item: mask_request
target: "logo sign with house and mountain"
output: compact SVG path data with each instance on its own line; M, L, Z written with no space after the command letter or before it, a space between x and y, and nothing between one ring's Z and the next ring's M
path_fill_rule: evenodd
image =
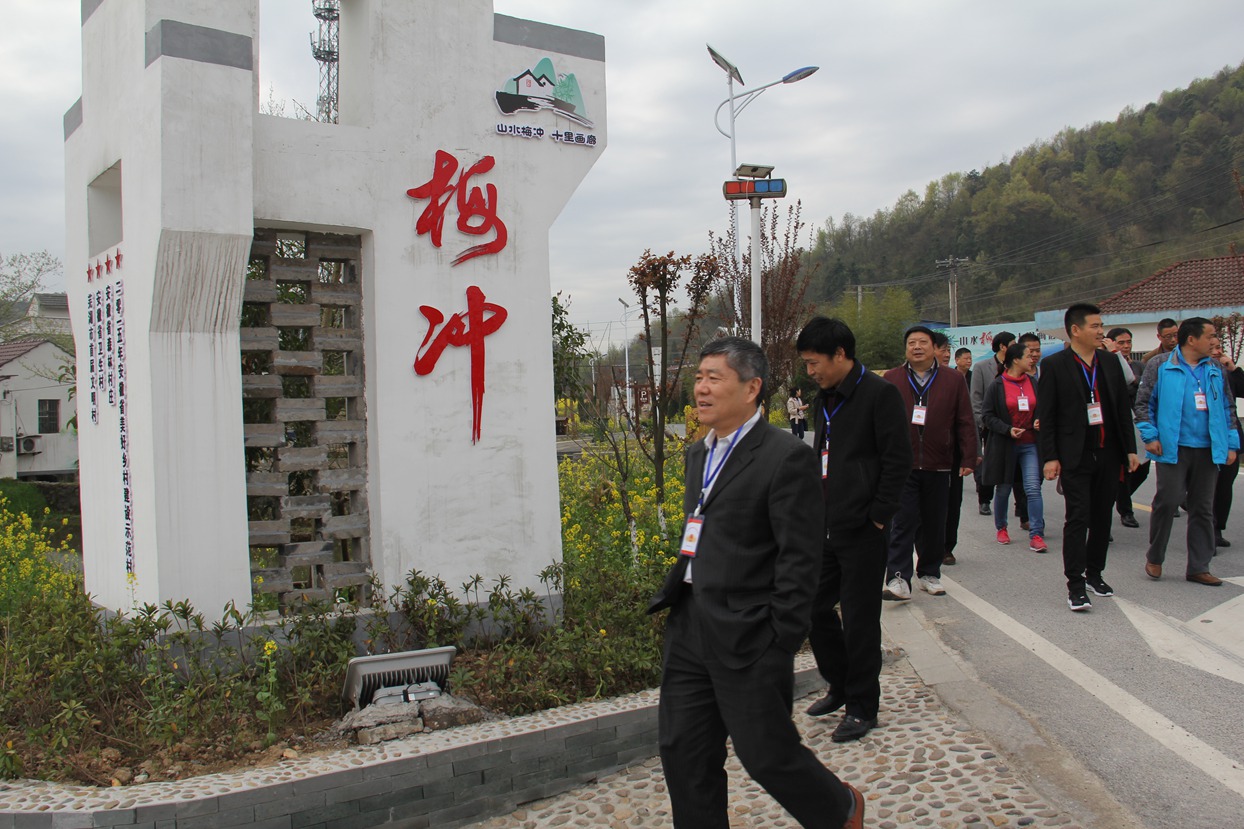
M574 73L558 74L551 59L547 56L540 59L535 65L508 79L494 95L497 106L504 115L511 116L521 112L536 112L547 110L589 129L595 126L588 117L578 82ZM532 138L542 138L547 131L540 127L498 124L497 132ZM596 144L596 136L558 130L549 135L556 141L592 146Z

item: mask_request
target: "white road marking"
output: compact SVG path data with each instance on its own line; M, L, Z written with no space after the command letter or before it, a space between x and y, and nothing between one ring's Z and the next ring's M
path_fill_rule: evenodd
M1115 602L1153 651L1158 656L1244 685L1244 656L1221 645L1193 626L1197 620L1187 623L1116 596ZM1206 626L1206 634L1214 628Z
M1160 744L1225 787L1244 797L1244 764L1230 757L1189 732L1068 653L969 591L943 574L942 580L950 596L1092 695Z
M1217 606L1188 622L1187 627L1195 629L1196 634L1244 660L1244 594ZM1238 586L1244 586L1244 577L1229 577L1222 580Z

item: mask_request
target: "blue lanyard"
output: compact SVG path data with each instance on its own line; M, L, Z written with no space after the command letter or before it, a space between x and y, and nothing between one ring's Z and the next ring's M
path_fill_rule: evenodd
M825 424L824 451L828 451L832 419L838 412L848 399L844 396L835 407L832 413L828 412L823 404L822 409L825 418ZM860 373L854 385L858 386L867 370L865 365L860 363Z
M908 380L916 396L916 404L923 405L937 373L937 366L935 362L927 381L923 386L919 386L915 377L914 371L908 363L907 370Z
M1096 359L1095 355L1092 367L1092 372L1091 379L1087 368L1087 364L1076 353L1075 358L1079 365L1089 387L1090 398L1090 402L1096 402L1096 385L1097 365Z
M741 427L725 439L731 441L715 470L712 466L712 459L718 440L714 440L713 445L709 447L705 463L703 483L694 515L699 515L703 506L706 494L721 471L733 450L739 441L737 438L743 427Z
M1199 364L1195 367L1189 366L1189 372L1197 384L1198 392L1203 393L1205 388L1205 377L1208 370L1208 364ZM1199 377L1197 371L1198 367L1201 371Z

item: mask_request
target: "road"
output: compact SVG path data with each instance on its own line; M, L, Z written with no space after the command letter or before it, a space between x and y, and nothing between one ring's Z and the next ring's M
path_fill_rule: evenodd
M1184 581L1186 518L1176 519L1162 581L1151 581L1143 572L1153 475L1135 497L1141 529L1115 527L1105 577L1117 593L1114 598L1095 597L1090 613L1072 613L1067 607L1061 557L1063 501L1050 482L1043 487L1049 554L1031 553L1016 518L1010 518L1011 545L996 544L992 518L979 515L970 481L965 492L957 565L943 569L947 596L933 597L918 591L910 603L886 603L882 617L888 633L908 651L918 672L976 725L991 734L1077 810L1084 826L1162 829L1237 829L1244 827L1244 491L1225 534L1234 546L1220 550L1210 569L1229 583L1213 588Z

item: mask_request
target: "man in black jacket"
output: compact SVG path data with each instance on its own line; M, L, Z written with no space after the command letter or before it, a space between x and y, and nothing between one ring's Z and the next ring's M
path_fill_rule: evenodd
M1068 605L1073 612L1092 609L1085 587L1098 596L1113 596L1113 590L1103 579L1111 525L1111 514L1123 468L1134 471L1139 464L1125 378L1119 360L1101 347L1105 336L1099 308L1087 303L1073 304L1065 314L1065 327L1069 337L1069 346L1045 359L1038 386L1039 445L1045 479L1061 479L1066 508L1063 538L1064 571L1068 587Z
M712 430L687 451L684 505L687 518L677 560L648 610L671 609L666 631L659 713L659 744L676 827L690 829L727 826L726 736L730 736L743 767L803 826L861 828L865 804L858 790L838 780L802 742L792 719L794 658L808 631L822 532L822 510L817 491L817 461L805 443L763 421L760 409L768 363L759 346L742 338L729 337L712 341L703 349L695 381L695 398L700 421Z
M898 390L855 360L855 337L843 321L816 316L802 329L795 344L810 377L821 389L812 405L815 439L825 505L825 541L821 575L813 605L810 641L818 668L829 687L826 696L809 707L809 714L825 715L846 705L845 716L832 735L837 743L858 739L875 726L880 701L881 637L881 586L886 567L887 525L898 509L900 496L913 464L905 408ZM834 606L841 604L841 618Z

